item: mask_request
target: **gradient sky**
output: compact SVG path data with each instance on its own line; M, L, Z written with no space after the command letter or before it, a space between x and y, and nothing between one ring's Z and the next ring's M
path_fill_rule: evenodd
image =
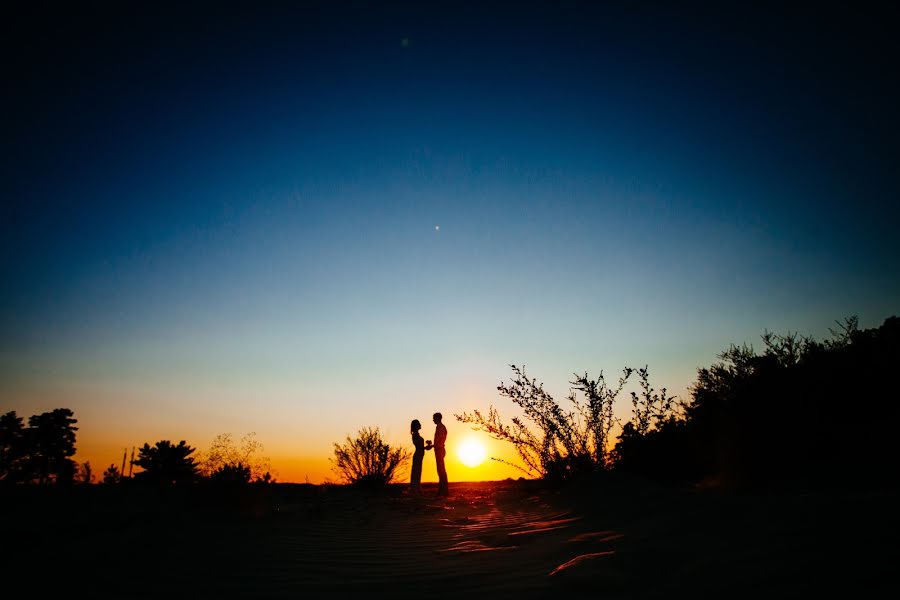
M282 481L325 481L333 444L364 427L378 426L390 442L409 447L408 421L418 417L431 438L431 412L443 411L448 430L450 480L496 479L520 474L500 464L471 470L453 460L452 445L473 434L451 414L496 405L504 416L516 413L495 387L510 376L509 363L522 364L563 404L573 372L616 376L625 365L649 365L652 383L684 397L697 372L732 343L755 343L766 329L825 337L835 321L854 314L867 329L900 312L898 166L898 19L882 7L848 3L787 11L777 3L733 7L626 3L391 3L301 2L128 7L96 5L18 9L4 15L3 155L0 221L0 409L25 417L58 407L71 407L79 421L78 456L100 471L133 446L168 438L205 449L217 434L256 432ZM426 458L423 480L435 481L432 458ZM494 456L508 456L509 448L492 444Z

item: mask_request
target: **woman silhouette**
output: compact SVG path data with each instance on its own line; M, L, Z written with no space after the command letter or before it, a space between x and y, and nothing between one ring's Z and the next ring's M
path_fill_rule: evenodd
M410 427L412 440L415 450L412 457L412 464L410 486L410 491L418 494L421 490L421 479L423 460L425 452L425 441L419 433L421 426L419 420L412 420Z

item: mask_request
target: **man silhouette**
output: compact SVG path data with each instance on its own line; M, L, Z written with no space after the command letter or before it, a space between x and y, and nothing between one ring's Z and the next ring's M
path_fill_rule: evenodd
M447 429L442 423L442 416L440 412L436 412L433 416L433 421L436 426L433 443L437 470L439 480L438 495L445 496L449 494L448 485L448 479L444 459L446 454L445 445L447 434Z

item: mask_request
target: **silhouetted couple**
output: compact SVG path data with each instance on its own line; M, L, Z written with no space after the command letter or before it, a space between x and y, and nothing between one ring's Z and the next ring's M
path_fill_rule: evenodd
M417 494L421 489L421 477L424 455L427 450L434 450L439 481L438 495L444 496L448 495L448 479L444 460L446 453L445 445L447 434L447 429L442 423L442 416L439 412L433 414L433 421L436 426L434 436L434 441L423 439L419 432L422 424L417 420L411 421L411 432L412 440L415 450L413 454L410 490Z

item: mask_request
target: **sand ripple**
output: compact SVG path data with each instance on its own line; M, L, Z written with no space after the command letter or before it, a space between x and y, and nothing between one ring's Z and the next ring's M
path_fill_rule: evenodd
M548 575L570 570L577 564L611 552L609 545L618 538L615 532L593 530L583 522L583 516L551 508L512 486L508 489L492 484L456 484L447 498L401 494L388 497L370 497L344 489L327 489L309 502L279 508L270 530L261 534L265 559L264 577L258 585L259 596L284 596L289 590L301 589L308 593L371 591L389 587L391 595L421 596L445 582L458 592L507 593L521 589L517 597L538 597L552 585Z

